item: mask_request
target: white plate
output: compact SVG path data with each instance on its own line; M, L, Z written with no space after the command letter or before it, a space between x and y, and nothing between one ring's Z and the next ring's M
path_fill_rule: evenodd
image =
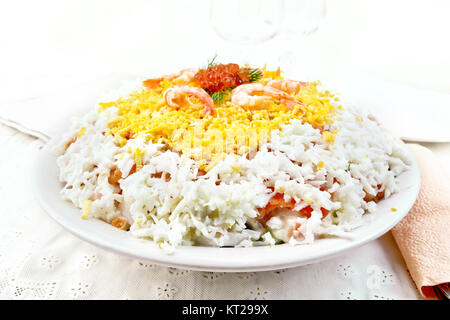
M407 213L415 201L420 187L420 179L419 170L415 161L409 170L399 176L400 192L379 203L375 214L365 216L366 224L350 233L352 240L334 238L318 239L311 245L301 245L297 246L279 245L271 247L232 248L197 247L178 247L173 254L167 254L152 242L136 238L125 231L120 230L100 220L90 219L83 220L79 210L61 198L59 192L62 186L58 179L58 169L56 163L56 156L52 151L56 139L52 139L38 154L33 169L32 182L37 199L50 216L66 229L80 238L95 245L114 252L152 263L193 270L231 272L262 271L293 267L312 263L329 258L366 243L383 235L399 222ZM394 213L390 208L397 208Z

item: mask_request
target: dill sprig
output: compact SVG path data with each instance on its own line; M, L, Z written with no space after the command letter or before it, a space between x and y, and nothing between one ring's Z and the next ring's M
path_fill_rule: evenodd
M209 61L208 62L208 68L217 64L217 62L215 62L216 58L217 58L217 54L215 54L213 58Z
M223 102L223 98L224 100L223 92L221 91L217 91L219 92L213 92L215 93L211 94L212 100L213 98L214 103L218 104L222 104Z
M213 100L216 104L223 104L224 98L224 96L234 88L235 87L229 88L219 91L215 92L211 94L210 94Z
M216 59L218 55L216 54L215 54L212 59L208 60L207 65L199 69L208 69L208 68L218 64L220 63L216 62Z
M263 77L263 71L257 68L250 68L248 69L249 75L249 81L251 82L255 82L259 80Z

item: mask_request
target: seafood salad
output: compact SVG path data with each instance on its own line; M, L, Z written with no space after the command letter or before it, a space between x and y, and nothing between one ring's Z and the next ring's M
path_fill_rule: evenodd
M373 214L379 201L398 191L397 178L411 163L403 143L389 134L364 110L342 103L336 95L323 88L319 81L309 82L285 79L281 71L234 64L220 64L212 61L204 68L192 68L156 78L138 79L107 95L85 116L73 120L71 128L63 135L56 149L62 197L80 209L82 219L100 219L137 237L153 241L164 249L182 245L223 246L249 246L282 244L309 244L319 237L340 237L364 223L363 216Z

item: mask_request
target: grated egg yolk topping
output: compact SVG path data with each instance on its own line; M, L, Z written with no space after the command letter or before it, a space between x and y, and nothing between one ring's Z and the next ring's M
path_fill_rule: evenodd
M322 130L322 138L325 142L329 144L333 144L334 143L335 135L337 134L338 130L333 130L332 132L324 130L323 132Z
M289 109L279 101L273 100L262 109L254 110L247 110L231 103L231 91L226 92L220 104L214 103L214 114L205 116L203 103L195 96L187 98L188 103L177 109L167 106L162 95L166 89L174 85L171 81L163 80L159 87L150 89L146 88L112 102L100 102L99 107L99 112L110 107L118 107L118 116L108 123L108 134L113 135L117 145L124 146L128 140L142 135L148 142L165 144L170 150L188 155L197 162L199 169L207 171L229 154L241 155L254 150L269 140L271 132L286 124L292 119L299 119L321 129L325 124L330 123L333 113L332 101L337 101L336 97L328 91L320 91L318 82L311 82L294 97L300 103ZM272 79L282 79L279 71L264 71L264 77L260 81L264 83ZM138 171L142 166L142 150L136 150L135 157ZM324 137L326 141L333 143L333 133L329 132ZM193 82L189 86L196 86Z

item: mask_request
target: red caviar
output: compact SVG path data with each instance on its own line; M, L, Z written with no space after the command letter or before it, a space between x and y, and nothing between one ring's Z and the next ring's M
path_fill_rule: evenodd
M194 79L199 85L211 94L217 92L230 88L232 88L242 84L250 82L249 76L249 72L247 68L240 68L238 64L230 63L228 64L219 64L211 66L206 69L201 69L195 74Z

